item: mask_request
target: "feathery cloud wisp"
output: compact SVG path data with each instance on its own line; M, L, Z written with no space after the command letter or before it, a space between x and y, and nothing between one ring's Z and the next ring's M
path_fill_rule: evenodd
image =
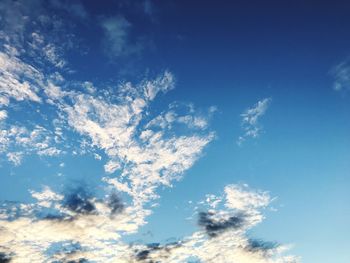
M265 98L265 99L258 101L253 107L249 108L246 110L241 114L242 120L241 124L243 128L244 132L244 134L238 137L237 144L240 145L248 138L257 138L260 134L262 130L262 129L258 121L265 113L269 106L271 102L271 98Z
M336 91L346 91L350 90L350 65L349 61L345 61L335 66L331 71L331 73L334 78L333 89Z

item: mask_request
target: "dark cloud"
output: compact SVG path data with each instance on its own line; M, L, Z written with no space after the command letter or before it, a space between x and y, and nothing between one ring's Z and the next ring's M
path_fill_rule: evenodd
M276 242L269 242L258 239L249 239L248 242L248 246L245 247L246 250L252 252L256 252L260 251L262 252L266 252L270 250L274 249L279 246L278 245Z
M147 259L148 256L150 252L150 250L143 250L139 252L136 254L136 259L140 261L140 260L144 260Z
M0 253L0 263L6 263L11 262L11 258L8 254L1 252Z
M93 214L96 210L96 208L94 204L91 199L92 199L90 194L82 187L81 187L74 189L72 192L67 195L64 201L64 207L68 208L70 210L79 214Z
M166 259L169 255L170 254L172 249L182 246L182 242L171 242L173 243L168 243L164 245L160 245L159 243L154 243L148 244L146 249L141 250L137 250L136 253L135 257L137 261L145 262L149 263L158 262L162 262L161 258L162 259ZM156 251L160 252L159 253L159 258L155 261L149 259L149 256Z
M56 214L49 214L47 215L42 218L44 220L46 220L59 221L72 219L67 216Z
M211 212L200 212L199 215L198 222L199 226L204 227L207 233L210 237L215 237L222 233L226 230L231 229L238 229L242 227L245 221L245 216L242 214L238 214L234 216L229 217L227 220L215 220L213 217L215 214Z
M85 263L89 261L83 258L80 259L76 260L72 260L65 262L68 263Z
M121 199L118 195L117 193L112 193L109 198L108 203L107 203L109 208L111 209L111 213L112 215L117 214L123 211L124 209L124 205Z
M136 255L136 259L139 261L141 261L146 260L151 252L157 250L163 249L163 247L161 247L159 243L152 243L147 245L147 249L141 250L142 251L137 251Z

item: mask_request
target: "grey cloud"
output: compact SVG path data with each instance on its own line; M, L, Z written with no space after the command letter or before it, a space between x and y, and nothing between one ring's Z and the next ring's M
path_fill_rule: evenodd
M269 242L259 239L249 239L248 241L248 245L244 248L247 250L251 252L259 252L257 251L264 252L269 251L278 247L278 244L275 242Z
M163 260L167 258L171 255L173 249L178 248L182 246L182 242L181 241L177 242L173 242L162 245L159 243L154 243L146 244L148 245L144 248L140 250L136 250L135 253L135 257L137 261L150 263L157 262L165 262L161 260ZM153 255L156 251L157 255Z
M233 216L231 216L227 219L223 220L223 219L218 220L214 219L215 213L211 212L200 212L199 215L198 221L198 225L204 228L207 234L211 237L215 237L229 229L238 229L244 226L245 218L246 217L242 214L237 214Z
M110 195L107 205L108 203L108 206L111 210L111 214L113 215L122 212L124 208L124 205L121 199L118 195L118 194L114 192Z
M95 212L96 208L94 204L91 199L91 194L87 193L85 189L81 187L79 187L66 196L65 200L64 201L64 207L65 207L76 213L81 214L91 214Z
M3 252L0 252L0 263L6 263L11 262L11 256Z
M82 263L89 262L85 259L80 259L78 260L70 260L66 262L68 263Z

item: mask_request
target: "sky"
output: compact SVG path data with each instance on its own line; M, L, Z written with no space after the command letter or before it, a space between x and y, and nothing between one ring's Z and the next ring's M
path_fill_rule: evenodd
M113 262L270 263L349 263L350 199L350 4L346 1L248 1L100 0L0 0L0 262L48 262L52 263Z

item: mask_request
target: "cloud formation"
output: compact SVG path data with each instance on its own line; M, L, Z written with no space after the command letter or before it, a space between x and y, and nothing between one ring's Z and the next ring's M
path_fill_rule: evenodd
M242 113L241 116L242 120L241 124L243 128L244 132L244 134L240 136L237 140L237 144L240 145L248 138L257 138L260 134L262 130L262 129L258 121L265 113L269 106L271 102L271 98L266 98L257 102L253 107L249 108Z
M0 11L5 21L0 33L1 46L0 55L0 155L17 166L29 155L54 158L64 155L72 156L77 155L94 157L103 167L105 172L100 179L101 193L90 192L83 185L66 191L58 190L56 185L45 185L40 189L27 189L34 201L20 202L12 201L0 202L0 261L22 262L81 262L188 262L196 260L200 262L290 262L298 262L297 257L284 255L285 246L247 238L247 231L263 220L262 210L269 205L271 199L267 192L254 191L245 186L227 185L222 196L208 195L207 203L198 214L198 227L193 233L177 242L165 244L129 244L124 238L136 232L145 225L160 197L160 187L170 187L186 173L204 153L204 149L215 137L215 132L210 130L210 120L216 107L200 112L191 104L183 106L173 102L158 113L151 108L155 100L171 91L176 86L172 72L166 71L138 82L120 82L109 88L103 88L88 80L74 80L68 68L70 64L66 54L69 45L60 39L67 28L59 17L50 15L43 2L38 0L31 7L23 1L5 1L0 3ZM121 15L102 19L101 25L106 37L106 45L113 56L121 56L137 50L138 46L130 45L129 32L132 25ZM245 131L244 138L258 136L258 120L265 112L271 99L264 99L242 114ZM87 19L88 14L81 4L69 5L65 2L50 1L49 6L72 14L80 19ZM13 108L25 116L17 121ZM148 5L146 12L153 13Z
M257 262L261 263L266 262L292 263L300 261L297 257L285 255L286 247L273 242L267 242L262 240L247 238L247 231L262 221L263 217L261 210L267 206L271 200L267 192L253 191L246 186L234 185L227 185L223 196L219 196L214 200L221 200L216 205L218 209L211 209L206 212L200 212L198 215L198 223L200 227L204 227L203 231L198 231L180 241L162 245L157 243L144 246L141 245L136 248L134 257L140 262L217 262L221 263L230 262L245 262L250 263ZM252 196L254 200L249 200L244 197ZM209 200L206 205L211 208L211 201ZM239 208L231 204L240 203Z
M32 66L21 59L19 55L4 54L6 61L14 61L26 72L38 74L41 82L33 88L33 93L9 93L10 86L4 86L7 102L2 105L8 111L9 102L15 103L24 101L50 107L55 110L50 118L54 121L49 125L44 121L45 127L37 125L28 129L26 122L21 126L12 124L10 118L4 118L1 142L2 152L7 154L8 159L19 166L24 154L35 152L39 155L73 154L77 148L71 148L71 142L66 134L74 132L83 138L78 147L85 150L80 152L96 155L95 150L103 151L108 158L105 168L112 176L102 178L101 184L106 184L112 191L127 194L131 200L126 206L114 193L102 200L91 195L80 187L73 192L64 194L56 193L47 185L42 192L30 191L36 202L30 204L6 203L1 211L1 230L3 253L11 252L13 262L20 262L28 258L35 262L43 262L49 259L68 261L87 259L102 262L114 262L116 258L130 258L133 253L125 248L130 246L121 242L121 236L135 232L146 223L146 218L152 211L145 206L153 205L159 197L157 190L160 185L169 186L194 164L204 148L212 139L214 135L203 125L197 126L191 112L187 113L188 118L187 122L177 121L177 125L185 125L189 134L177 135L170 129L148 127L147 123L154 118L148 111L149 104L161 93L165 93L174 88L173 75L168 71L152 80L145 80L136 86L129 82L121 84L114 92L105 90L97 95L85 89L67 89L63 84L65 80L61 76L58 81L39 69L33 70ZM67 251L66 246L70 246L78 243L79 249ZM18 69L14 67L4 67L4 74ZM20 83L21 75L13 74L14 79ZM112 175L118 170L121 176ZM64 151L58 150L58 146L63 147ZM203 115L203 122L208 122Z
M198 213L198 224L200 228L191 235L173 243L163 244L126 244L116 234L136 231L137 225L134 208L130 207L120 208L120 199L116 202L114 197L108 197L104 200L100 200L86 194L85 189L76 189L65 196L53 192L47 187L41 192L32 192L33 196L38 199L38 203L16 206L7 211L4 207L0 210L2 217L6 215L13 220L2 219L1 233L3 238L3 247L1 254L12 253L14 262L19 262L29 256L33 262L42 262L49 259L61 260L62 262L85 260L101 262L185 262L196 259L200 262L237 262L295 263L300 261L297 257L285 255L287 247L274 243L248 237L247 231L258 224L264 219L262 210L269 205L271 199L267 192L253 191L246 186L234 185L227 185L225 189L225 194L216 198L220 201L216 209L211 209L210 201L200 209L208 209L207 211ZM118 212L115 211L115 205L111 205L111 199L113 204L117 203ZM246 199L247 196L253 196L253 200ZM57 214L51 214L54 210Z

